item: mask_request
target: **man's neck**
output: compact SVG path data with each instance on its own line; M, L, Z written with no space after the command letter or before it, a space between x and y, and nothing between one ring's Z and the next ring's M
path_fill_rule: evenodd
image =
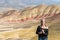
M42 27L45 27L45 25L42 25Z

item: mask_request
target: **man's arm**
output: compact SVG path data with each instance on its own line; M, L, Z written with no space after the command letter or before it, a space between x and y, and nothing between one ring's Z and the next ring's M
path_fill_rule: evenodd
M39 25L36 31L36 34L42 34L42 32L40 28L40 27Z
M41 32L40 30L39 34L43 34L42 30Z
M48 35L48 29L44 32L43 33L44 35Z

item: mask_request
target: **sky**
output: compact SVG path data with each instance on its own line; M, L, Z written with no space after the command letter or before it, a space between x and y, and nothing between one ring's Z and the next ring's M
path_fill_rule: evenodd
M54 4L60 5L60 0L0 0L0 7L5 8L9 8L10 7L18 9L24 8L29 6L33 6L43 4L49 5Z

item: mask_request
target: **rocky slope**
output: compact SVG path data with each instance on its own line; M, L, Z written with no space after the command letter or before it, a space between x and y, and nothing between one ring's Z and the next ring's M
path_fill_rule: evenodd
M28 7L20 11L16 10L9 10L3 14L0 14L0 23L6 24L7 23L15 23L13 24L18 23L20 23L25 22L29 20L32 21L33 20L37 21L35 20L39 20L43 17L47 18L51 17L60 13L60 6L58 5L48 5L50 6L44 5L37 5L39 6L32 7Z
M39 5L35 7L30 7L26 8L21 11L14 10L10 10L3 14L2 15L6 17L3 18L2 16L2 19L13 18L14 20L14 16L16 18L17 17L18 19L18 17L24 20L25 19L30 18L34 18L32 19L37 18L38 18L42 16L48 17L51 16L55 15L60 13L60 6L56 5L48 5L50 6L44 5Z

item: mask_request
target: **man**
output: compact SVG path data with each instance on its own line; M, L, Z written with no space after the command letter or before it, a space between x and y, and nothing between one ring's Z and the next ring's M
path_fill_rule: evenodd
M45 19L42 19L41 21L41 25L38 26L36 32L37 35L38 33L38 40L48 40L48 28L45 23Z

